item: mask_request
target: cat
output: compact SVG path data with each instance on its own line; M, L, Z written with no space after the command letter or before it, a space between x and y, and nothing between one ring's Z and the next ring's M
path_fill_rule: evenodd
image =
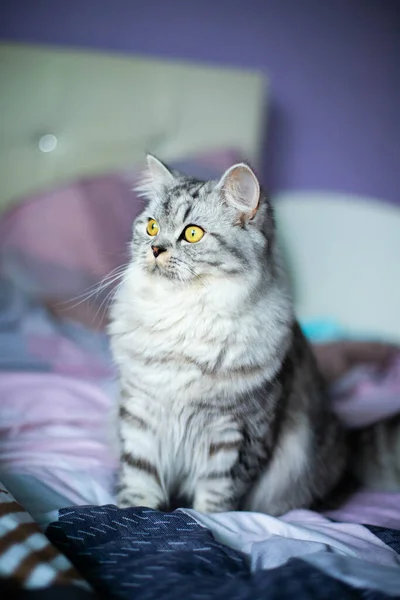
M123 507L140 505L167 511L177 504L207 513L244 509L279 515L295 508L308 507L334 489L346 466L346 444L342 428L330 409L326 391L311 351L296 320L276 241L273 210L252 169L243 162L230 167L219 181L202 181L172 171L154 156L148 155L146 175L139 191L148 202L134 224L130 260L111 306L109 330L112 351L119 373L121 390L120 419L121 465L118 504Z

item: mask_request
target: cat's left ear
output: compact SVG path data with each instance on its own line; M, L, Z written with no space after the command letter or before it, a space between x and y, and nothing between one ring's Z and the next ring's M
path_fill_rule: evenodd
M249 166L244 163L238 163L227 170L222 177L217 186L221 192L225 201L229 204L237 209L240 213L240 218L247 221L253 219L258 209L260 200L260 186L257 177Z
M143 174L141 179L135 189L139 196L149 199L155 194L162 193L164 187L169 185L174 181L175 177L168 167L157 158L151 154L147 154L146 158L147 160L147 167Z
M151 154L147 154L146 158L147 162L148 173L153 183L157 186L170 184L174 179L172 172L168 168L168 167L157 158Z

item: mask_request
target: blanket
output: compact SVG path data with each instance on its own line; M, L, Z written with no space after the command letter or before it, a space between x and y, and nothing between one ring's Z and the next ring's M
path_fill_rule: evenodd
M68 559L55 547L41 531L32 518L24 509L0 483L0 589L2 598L11 597L16 599L22 590L34 592L40 590L40 597L44 600L54 598L60 598L60 594L67 590L71 590L71 598L78 600L89 600L94 597L89 586L79 574Z
M61 548L102 598L146 600L175 600L180 597L189 600L215 600L225 598L236 600L260 600L266 598L285 600L368 598L372 600L400 596L400 530L336 523L307 511L298 511L281 519L250 513L229 513L217 515L203 515L186 509L164 514L144 507L120 510L112 505L99 507L79 507L60 510L58 520L49 526L47 534L56 545Z
M0 590L3 598L86 600L95 599L175 600L180 597L190 600L217 600L225 597L234 600L261 600L267 597L283 600L344 599L366 598L374 600L400 597L400 530L392 528L338 523L309 511L293 511L280 519L254 513L224 513L216 515L203 515L187 509L164 513L146 508L118 509L115 505L72 507L57 510L56 519L47 528L45 536L24 509L2 488L0 494Z

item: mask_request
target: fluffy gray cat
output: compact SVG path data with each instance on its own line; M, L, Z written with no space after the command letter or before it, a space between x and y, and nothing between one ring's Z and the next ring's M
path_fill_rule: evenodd
M297 507L306 507L325 496L339 481L346 465L346 447L340 425L329 409L329 402L310 349L296 321L276 243L273 211L252 170L245 164L237 164L228 169L220 181L200 181L171 171L153 156L148 156L148 171L140 191L148 203L133 225L132 258L114 298L109 329L114 357L119 369L121 386L120 437L122 446L119 503L121 507L143 505L164 510L178 502L202 512L228 511L237 509L256 510L276 516Z

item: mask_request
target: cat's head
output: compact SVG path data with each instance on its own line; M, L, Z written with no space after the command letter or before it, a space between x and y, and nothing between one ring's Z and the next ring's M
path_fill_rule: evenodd
M243 277L251 271L259 271L266 267L273 242L274 225L271 206L262 193L256 176L249 166L243 163L236 164L227 170L219 181L201 181L172 171L152 155L148 155L145 177L138 191L147 201L146 207L134 223L132 249L132 260L149 274L181 282L189 282L199 278L203 280L208 277Z

